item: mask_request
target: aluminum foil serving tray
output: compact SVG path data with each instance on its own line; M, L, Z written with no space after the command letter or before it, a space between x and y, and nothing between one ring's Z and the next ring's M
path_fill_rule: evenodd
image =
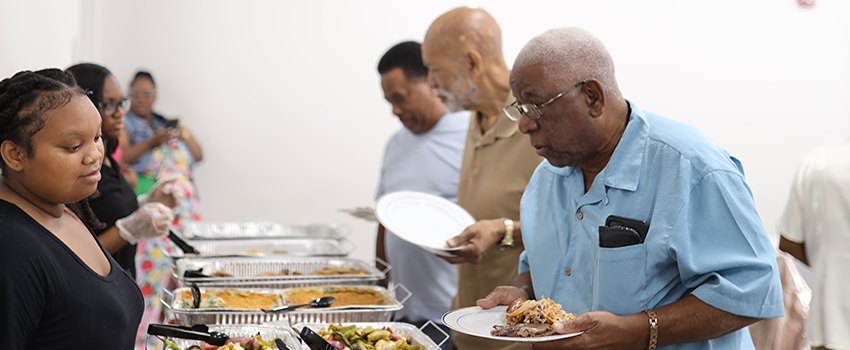
M378 286L339 286L343 288L350 288L357 287L376 291L384 295L392 305L355 305L338 307L316 308L303 308L293 311L275 314L256 310L217 308L209 308L195 309L181 307L182 301L178 295L190 288L178 288L173 291L162 289L159 301L168 309L179 324L191 326L197 324L260 324L284 320L291 324L302 322L350 323L355 322L390 322L395 312L403 309L403 303L412 295L403 285L397 285L408 294L400 301L394 297L395 289L391 290ZM278 293L285 301L285 296L290 289L279 289L275 290L261 289L229 288L210 288L200 287L201 291L234 289L242 291L261 293Z
M302 256L345 257L356 248L353 243L345 239L338 240L332 239L307 239L285 238L260 238L256 239L201 240L186 239L187 243L198 249L201 253L200 255L184 254L182 250L172 249L171 256L174 260L189 256L214 257L231 256L254 257L285 256Z
M297 238L320 239L332 239L339 240L348 236L350 232L346 226L329 223L301 224L286 224L264 221L254 222L194 222L187 224L182 232L183 236L188 239L235 239L258 238Z
M298 336L288 327L277 327L260 325L246 324L235 324L231 325L209 325L210 331L216 331L224 333L231 337L251 337L259 333L262 336L263 340L270 341L275 338L279 338L291 349L304 349L304 345L298 340ZM191 340L178 338L164 337L182 349L186 349L194 345L201 346L201 341L197 340ZM159 338L159 336L147 336L150 337L155 337Z
M401 335L409 338L417 344L423 346L429 350L439 350L442 343L448 340L449 336L440 330L445 337L439 345L422 331L427 327L438 327L429 321L420 329L411 324L398 322L342 322L342 326L347 326L354 325L357 329L369 327L376 329L383 329L388 328L392 329L393 333ZM316 332L322 329L327 329L331 323L314 322L312 323L297 323L293 327L300 330L305 326ZM339 324L341 322L332 322Z
M361 260L345 258L307 257L303 258L289 257L252 258L248 257L196 257L188 256L175 261L172 272L180 287L188 286L193 282L200 286L217 287L263 288L268 289L332 285L376 285L378 281L384 279L390 268L385 262L380 261L386 268L382 271L377 269L374 263L368 263ZM365 274L353 275L310 275L315 271L328 267L362 270ZM233 277L194 277L186 276L186 272L199 271L205 275L209 275L216 272L223 272ZM265 273L279 273L285 270L301 273L300 275L259 276Z

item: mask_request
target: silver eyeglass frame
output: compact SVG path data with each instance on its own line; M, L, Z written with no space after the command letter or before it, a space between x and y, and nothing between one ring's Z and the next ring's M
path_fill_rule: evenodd
M531 103L522 104L518 104L518 101L515 101L510 105L503 108L504 113L511 121L518 121L522 115L526 115L533 120L537 120L543 117L542 113L540 109L552 103L556 100L578 87L587 82L587 79L576 84L545 102L539 105ZM513 116L509 110L514 109L518 112L518 117ZM533 111L535 113L529 113Z

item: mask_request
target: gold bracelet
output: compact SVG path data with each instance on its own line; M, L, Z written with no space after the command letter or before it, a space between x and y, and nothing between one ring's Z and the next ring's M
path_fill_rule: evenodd
M649 343L647 350L655 350L657 345L658 322L656 314L652 310L646 309L648 310L643 310L649 317L650 328Z

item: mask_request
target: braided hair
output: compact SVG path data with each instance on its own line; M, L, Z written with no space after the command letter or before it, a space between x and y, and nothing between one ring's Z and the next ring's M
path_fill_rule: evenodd
M83 90L76 84L74 78L58 69L46 69L35 72L27 71L19 72L12 77L0 81L0 142L9 140L24 147L28 157L34 156L34 150L31 137L45 126L43 116L47 111L61 107L69 103L74 96L84 94ZM6 165L4 161L1 166L5 169Z
M23 146L27 157L32 158L36 154L31 138L46 125L44 116L48 111L66 106L75 96L86 95L85 91L77 84L73 76L58 69L53 68L36 71L21 71L11 77L0 81L0 142L11 141L18 145ZM93 227L99 228L105 225L98 220L90 208L88 201L84 199L83 201L67 205L81 220ZM5 161L0 158L0 176L7 176Z

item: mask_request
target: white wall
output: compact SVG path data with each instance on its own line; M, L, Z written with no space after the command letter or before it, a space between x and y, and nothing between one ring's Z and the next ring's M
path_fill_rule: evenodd
M70 19L47 25L55 37L36 32L16 30L14 43L3 18L35 18L29 11L47 11L54 16L73 16L75 3L45 7L39 2L23 4L0 0L0 71L6 76L19 69L37 66L66 66L75 33L83 33L79 57L105 64L126 84L137 67L152 70L159 86L157 110L180 119L193 130L204 147L206 159L196 168L205 219L212 221L275 220L285 222L336 222L350 226L358 246L355 257L367 259L372 257L375 225L349 218L335 210L372 203L384 142L400 124L390 115L390 107L383 100L375 67L383 52L401 39L421 40L429 24L442 13L465 3L445 0L423 1L176 1L159 0L139 2L84 0L80 17L86 19L76 31ZM509 65L526 40L552 27L580 26L598 35L613 54L623 94L642 108L694 125L742 160L761 215L770 234L783 207L796 166L804 154L817 145L847 138L850 124L850 2L821 0L813 7L800 7L795 0L719 1L528 1L478 1L502 26L505 55Z
M65 67L71 64L79 50L79 39L81 4L79 0L57 0L34 2L29 2L10 0L0 0L0 77L7 78L21 70L34 70L46 67Z

